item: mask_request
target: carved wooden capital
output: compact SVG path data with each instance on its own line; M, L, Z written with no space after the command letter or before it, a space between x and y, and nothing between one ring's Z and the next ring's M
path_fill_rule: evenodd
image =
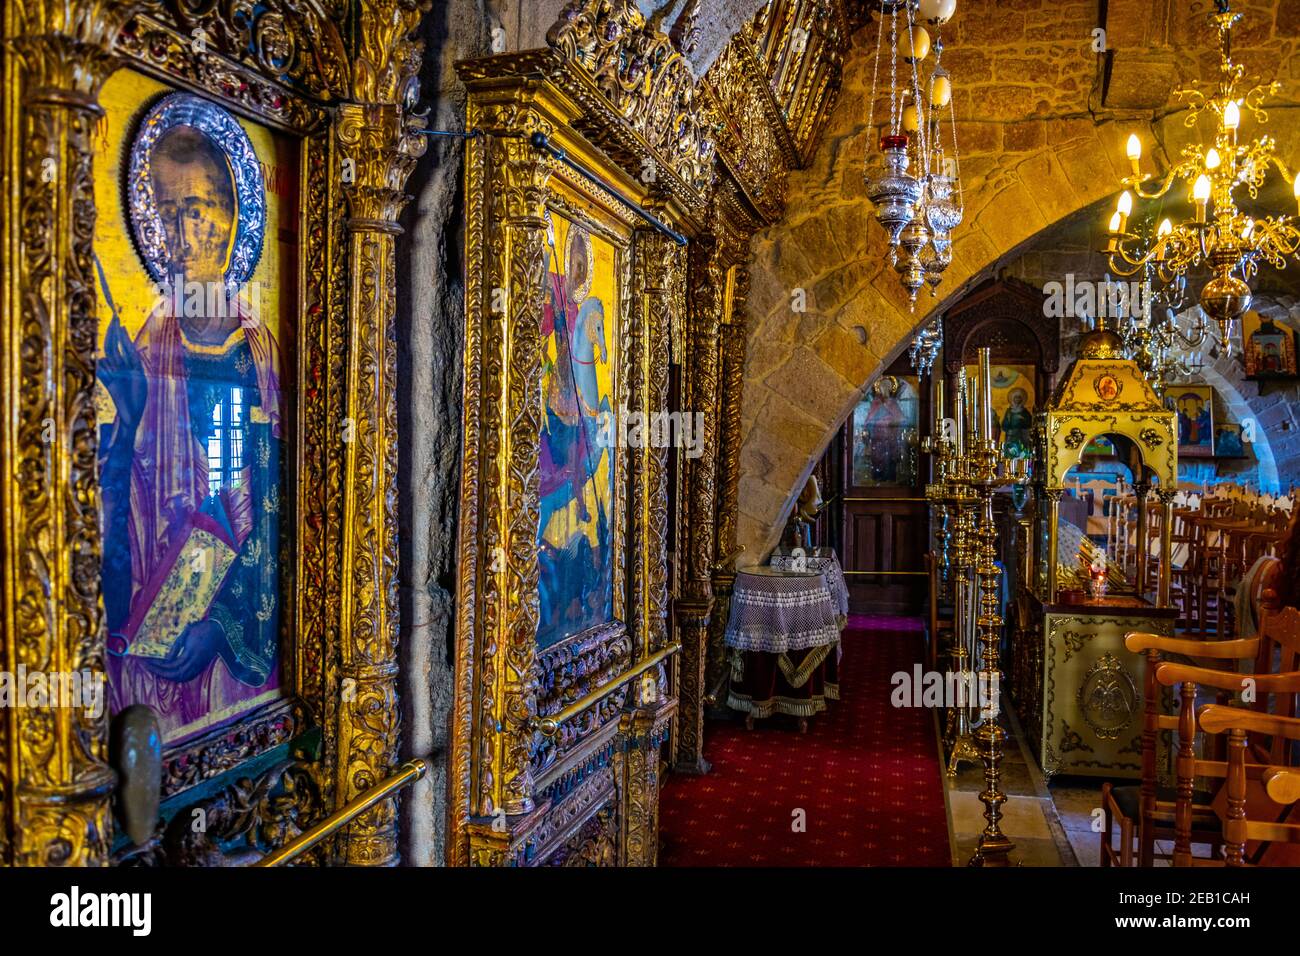
M392 104L410 108L416 103L419 93L418 75L423 53L423 43L413 37L423 16L432 6L431 0L369 0L360 4L357 34L358 48L353 60L353 98L359 102Z
M423 127L423 120L407 116L398 105L370 103L345 103L338 108L337 135L342 157L340 170L351 214L349 225L354 230L400 233L397 219L410 198L403 187L427 145L424 137L414 131Z
M73 3L66 0L18 3L19 35L14 38L13 48L25 72L24 102L29 105L39 102L55 102L97 111L96 99L103 82L119 65L119 59L112 51L120 31L136 12L145 5L141 0L100 0L88 3Z

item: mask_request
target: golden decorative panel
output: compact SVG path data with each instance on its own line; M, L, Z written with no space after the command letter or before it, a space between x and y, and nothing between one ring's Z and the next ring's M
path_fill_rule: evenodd
M700 159L711 160L712 145L695 126L679 141L662 125L663 110L694 111L688 69L667 39L647 26L630 3L571 4L551 33L552 48L458 65L469 92L467 128L484 131L467 144L465 419L460 526L455 705L452 732L449 862L460 865L643 864L654 862L659 753L677 704L662 655L672 652L668 639L668 449L646 426L669 411L670 340L682 321L685 250L646 223L632 203L648 208L678 232L693 233L704 205ZM534 133L544 134L571 164L534 145ZM630 52L658 51L649 61L634 64Z
M1091 608L1077 613L1046 610L1039 633L1023 635L1025 640L1041 639L1042 681L1030 727L1035 731L1032 742L1046 776L1054 773L1136 777L1140 775L1143 716L1144 658L1125 649L1124 636L1134 630L1173 636L1173 615L1152 616L1124 612L1106 613Z
M100 586L107 550L99 524L114 495L101 492L104 443L135 399L103 382L137 361L147 316L166 314L142 274L169 234L166 177L144 173L124 190L127 139L145 136L161 103L178 103L184 128L224 122L226 146L247 136L247 163L231 162L244 217L234 227L229 266L241 261L244 227L258 216L243 200L264 192L269 198L257 278L268 292L258 309L241 309L238 335L279 346L279 365L254 356L260 402L229 411L222 426L273 426L281 437L283 482L262 487L252 513L281 515L278 542L246 554L241 505L223 515L233 523L188 540L213 541L235 530L241 557L225 563L263 584L254 618L214 618L216 574L158 586L178 599L154 607L180 625L247 637L261 625L260 650L233 640L230 652L258 693L171 731L163 758L163 792L181 794L315 728L320 731L321 751L206 799L246 809L257 823L218 837L247 839L250 853L262 852L391 773L398 739L396 436L393 245L405 180L425 145L407 105L415 100L420 44L412 38L426 5L405 1L364 3L349 19L333 0L248 5L179 0L46 4L22 0L4 9L5 194L1 384L9 410L0 437L4 474L1 670L106 673L106 657L162 660L179 686L188 672L170 639L152 648L136 643L116 590ZM107 862L113 838L109 807L116 776L106 761L109 714L70 708L8 709L0 722L0 861L20 864L93 865ZM349 863L390 863L396 858L395 803L389 799L355 822L333 850ZM215 847L148 844L138 859L190 863L231 863ZM122 194L161 217L127 245ZM256 462L265 450L256 441L246 449Z
M1146 466L1151 469L1162 488L1173 489L1177 482L1177 433L1175 413L1166 409L1135 363L1117 358L1083 358L1075 361L1057 388L1045 417L1046 437L1046 473L1043 479L1049 488L1063 488L1066 474L1080 459L1091 441L1100 435L1120 435L1131 440Z

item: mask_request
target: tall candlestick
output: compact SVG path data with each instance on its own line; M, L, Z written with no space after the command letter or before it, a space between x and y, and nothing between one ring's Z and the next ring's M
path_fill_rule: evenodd
M992 379L991 372L991 348L979 348L980 390L979 395L981 407L980 421L982 432L981 439L985 441L992 441L993 435Z
M968 377L965 414L968 444L978 439L978 412L977 397L979 388L978 367L977 365L974 373Z
M964 454L965 448L965 407L967 399L967 381L966 370L963 368L958 371L956 400L954 404L955 432L954 442L956 454L960 456Z
M934 376L933 401L933 426L932 431L936 439L943 439L943 424L945 417L945 383L941 374Z

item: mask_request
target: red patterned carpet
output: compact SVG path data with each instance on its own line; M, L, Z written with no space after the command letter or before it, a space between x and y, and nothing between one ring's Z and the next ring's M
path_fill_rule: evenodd
M662 798L660 866L951 866L940 764L930 709L891 707L891 674L910 670L922 657L923 625L920 619L852 616L844 633L840 680L841 699L812 720L807 735L798 734L793 718L777 715L746 731L741 721L710 723L706 730L706 756L714 769L705 776L668 775ZM806 810L806 832L793 832L794 810Z

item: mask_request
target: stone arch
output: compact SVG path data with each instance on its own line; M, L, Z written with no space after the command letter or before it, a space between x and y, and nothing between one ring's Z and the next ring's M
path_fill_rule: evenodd
M775 544L791 504L810 471L867 386L904 347L921 324L944 310L1042 231L1119 193L1121 177L1129 172L1124 146L1130 132L1137 132L1148 149L1144 168L1167 169L1196 131L1185 128L1181 111L1140 118L1091 112L1087 85L1071 94L1064 80L1059 101L1033 100L1032 87L994 84L987 99L973 103L968 93L966 115L990 116L986 122L958 122L966 217L954 234L954 256L937 301L922 293L913 312L887 260L883 231L874 222L861 171L869 139L864 115L871 88L870 40L861 35L846 62L843 91L811 165L791 175L785 217L753 239L748 319L750 332L743 402L738 538L753 562ZM1300 111L1285 105L1270 110L1269 129L1292 169L1299 149ZM990 78L1003 75L996 60L987 66Z
M1233 421L1240 422L1256 416L1248 398L1238 389L1236 381L1226 376L1213 365L1208 365L1201 371L1201 377L1216 390L1217 395ZM1268 491L1277 492L1280 478L1278 466L1272 448L1272 443L1267 429L1256 429L1256 437L1252 447L1255 456L1256 474L1241 474L1241 478L1254 483Z
M751 553L765 551L776 538L790 498L875 374L901 351L919 325L947 307L996 263L1047 226L1109 195L1121 173L1110 161L1128 133L1084 123L1062 125L1066 151L1043 149L1001 161L966 190L967 217L957 236L942 301L921 300L912 312L893 272L885 265L883 236L871 220L859 173L866 140L860 127L840 128L852 96L846 96L832 121L828 140L813 167L792 176L793 200L784 223L755 238L748 315L752 325L743 408L739 537ZM807 312L795 313L790 306L794 289L804 289Z

